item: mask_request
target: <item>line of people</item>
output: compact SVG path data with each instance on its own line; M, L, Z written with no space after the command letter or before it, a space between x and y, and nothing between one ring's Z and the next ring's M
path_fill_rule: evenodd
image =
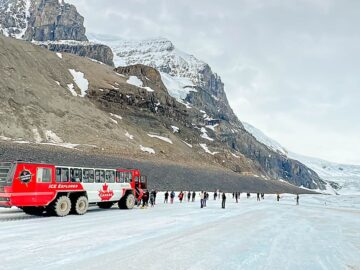
M140 202L138 202L138 206L142 206L143 207L148 206L150 200L150 206L153 207L156 203L157 190L152 190L151 192L145 191ZM186 192L181 191L178 195L179 202L181 203L187 199L188 202L195 202L196 195L196 191L184 191ZM225 208L226 202L226 192L221 192L218 190L213 193L213 200L221 199L222 203L222 208ZM202 208L206 207L206 203L209 198L209 193L205 191L201 191L199 194L200 200L200 207ZM176 195L174 191L166 191L164 195L164 203L167 204L170 197L170 204L173 204L175 199ZM241 192L232 192L232 196L236 203L238 203L240 199ZM264 200L265 198L264 193L257 193L257 201ZM296 205L299 205L299 194L297 194L295 199L296 201ZM251 193L246 193L247 200L251 197ZM280 201L280 194L277 194L276 197L277 201Z

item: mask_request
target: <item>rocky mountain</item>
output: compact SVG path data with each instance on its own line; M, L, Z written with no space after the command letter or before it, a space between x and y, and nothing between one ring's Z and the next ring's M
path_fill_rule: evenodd
M3 100L3 108L9 112L22 105L25 95L33 96L32 104L37 104L36 108L9 114L5 112L1 123L3 128L1 136L6 139L40 143L58 143L71 142L70 145L97 145L100 137L104 149L109 152L134 157L148 158L147 153L164 160L225 168L241 175L249 175L261 178L283 180L292 184L312 189L324 189L326 185L316 173L299 162L270 149L251 135L237 118L229 105L221 78L204 62L177 49L172 42L165 39L156 39L141 41L121 41L102 40L115 55L115 62L121 66L113 70L108 66L92 63L83 58L72 57L68 54L59 52L71 52L82 56L95 58L90 52L98 53L99 50L92 47L99 42L92 37L93 44L80 40L85 39L82 26L83 18L77 14L75 8L62 2L50 0L32 0L28 11L28 1L22 0L25 4L25 25L22 29L22 37L50 38L72 36L79 40L41 40L34 43L58 52L57 54L44 54L41 60L28 59L29 63L42 62L36 69L48 71L46 82L41 75L35 82L22 67L29 65L12 55L14 64L5 57L2 62L6 79L2 82ZM49 107L37 101L52 98L48 88L64 91L68 94ZM79 109L63 109L71 105L65 102L69 94L76 98L82 96L85 107L73 104ZM68 129L56 116L67 117L76 130ZM101 62L108 62L112 55L105 50L101 54ZM95 112L100 114L108 113L110 117L96 121ZM5 15L10 5L14 0L2 1L1 5L6 7ZM28 45L20 43L13 48L19 52ZM99 109L84 114L83 110L88 110L88 105ZM35 87L39 91L46 86L48 90L35 94ZM8 28L3 25L7 35L14 36ZM14 70L23 79L15 80ZM55 65L43 62L50 59ZM114 128L114 124L118 125L121 119L121 127ZM31 84L23 84L27 77ZM4 39L4 46L9 43L9 39ZM22 120L28 118L31 123L27 123ZM29 66L29 70L35 69Z
M293 159L298 160L313 170L323 179L327 181L326 190L331 193L350 194L360 194L360 166L358 165L341 164L320 159L297 154L293 152L289 151L278 142L270 138L258 129L251 125L247 123L243 122L244 127L261 142L268 146L270 148L276 151Z
M246 130L233 112L229 105L221 78L211 70L209 65L193 56L178 50L172 42L163 38L146 40L130 41L100 35L90 34L90 40L105 43L111 47L115 56L114 60L116 65L124 66L138 64L150 66L159 70L163 82L171 96L186 106L188 112L202 112L202 119L192 120L194 125L199 128L209 129L213 125L217 126L211 130L212 135L211 140L203 135L203 140L214 149L211 153L215 153L225 145L231 151L238 153L251 160L257 168L259 176L271 179L281 179L299 186L302 185L308 188L325 189L325 183L318 177L316 173L297 161L292 160L259 142ZM244 172L239 165L234 171Z
M68 4L61 0L0 0L0 33L6 36L33 41L37 44L57 52L67 52L91 58L109 65L113 65L113 56L110 48L102 44L89 43L85 34L84 19L77 11L75 6Z

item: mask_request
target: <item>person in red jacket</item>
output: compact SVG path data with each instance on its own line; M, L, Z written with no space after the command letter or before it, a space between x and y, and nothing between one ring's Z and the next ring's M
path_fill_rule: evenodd
M180 201L181 204L184 196L184 195L183 191L181 191L178 196L178 197Z

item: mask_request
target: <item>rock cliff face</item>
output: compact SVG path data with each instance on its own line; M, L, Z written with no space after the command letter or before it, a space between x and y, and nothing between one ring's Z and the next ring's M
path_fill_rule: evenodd
M64 41L48 41L40 42L42 41L32 42L35 44L43 47L55 52L62 52L75 54L80 56L89 58L103 63L114 67L113 58L113 54L111 49L107 46L102 44L98 44L86 41L76 41L66 40Z
M31 15L28 21L29 26L25 32L24 39L32 41L33 40L39 41L56 40L68 40L87 41L87 37L85 35L85 28L83 25L84 19L77 11L75 6L68 4L63 1L55 0L33 0L32 3Z
M3 35L35 42L37 44L54 51L71 53L86 57L91 58L109 65L113 66L113 55L111 49L105 45L86 42L88 40L85 34L84 19L77 11L75 6L66 3L62 0L0 0L0 31Z

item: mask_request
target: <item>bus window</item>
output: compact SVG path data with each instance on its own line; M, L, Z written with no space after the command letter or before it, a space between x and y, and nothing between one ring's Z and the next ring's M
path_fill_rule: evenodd
M120 183L124 183L125 181L125 173L124 172L120 172Z
M50 168L38 168L37 171L37 176L36 178L38 183L50 183L51 181L52 173L52 169Z
M94 170L92 169L84 169L83 172L83 183L94 183Z
M82 180L82 169L72 168L70 170L71 182L81 182Z
M132 181L132 172L128 172L127 174L126 172L125 182L127 183L131 183Z
M113 171L107 170L106 173L106 182L109 183L114 183L115 181L115 171Z
M103 170L95 170L95 183L104 183L105 181L105 171Z
M56 168L56 182L69 182L69 169L67 168Z

